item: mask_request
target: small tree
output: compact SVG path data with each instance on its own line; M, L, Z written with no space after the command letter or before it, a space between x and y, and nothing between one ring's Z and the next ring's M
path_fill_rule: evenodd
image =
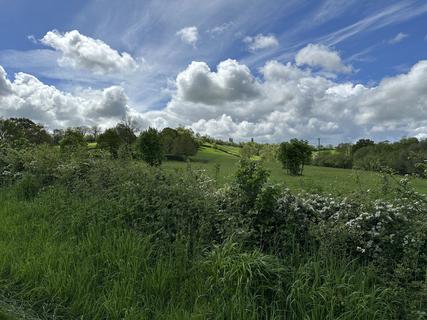
M68 128L65 132L63 138L59 141L61 151L75 151L78 149L87 147L87 144L84 138L84 137L83 133L78 130L72 128Z
M151 166L158 166L162 163L163 157L163 147L160 133L154 128L149 128L141 133L137 141L137 145L142 155L142 159L146 162Z
M239 163L239 167L235 175L235 183L243 193L246 198L245 201L247 207L252 208L259 193L264 185L267 181L270 174L268 170L265 169L259 161L256 161L245 158L242 158Z
M288 174L295 175L302 175L304 165L310 161L312 152L312 147L304 140L293 139L288 142L283 142L280 146L279 150L278 157L282 164L283 168L287 170Z
M0 119L0 139L11 144L16 146L24 144L37 144L52 143L52 138L43 126L35 123L29 119L25 118L10 118L8 119Z
M174 142L173 149L173 153L181 156L185 159L196 154L197 152L198 147L196 142L191 135L191 133L187 131L181 131L183 132L179 132Z
M244 158L249 159L258 154L258 150L256 145L252 142L248 142L250 143L244 143L241 149L240 150L240 154L242 158Z
M351 153L353 154L357 153L355 152L360 149L369 146L371 146L375 145L374 141L373 141L369 139L360 139L356 142L357 143L353 145L351 149Z
M109 129L108 129L103 133L99 135L97 139L97 143L99 148L108 150L113 158L117 158L119 148L122 142L122 141L116 129L115 128L111 128Z
M136 140L137 138L134 132L134 129L123 122L124 123L118 123L115 128L115 130L119 137L122 142L128 145L129 145L133 144Z

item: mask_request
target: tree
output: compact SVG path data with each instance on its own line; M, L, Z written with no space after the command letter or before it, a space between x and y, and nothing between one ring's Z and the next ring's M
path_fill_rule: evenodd
M123 120L123 121L117 124L115 128L116 131L122 142L128 145L132 144L136 141L137 137L136 138L135 131L136 129L134 128L132 120Z
M286 169L289 174L294 175L302 175L304 164L308 163L311 160L312 148L308 143L308 142L304 140L293 139L288 142L283 142L280 146L279 150L278 157L281 162L284 169Z
M154 128L150 128L142 132L139 137L137 141L137 145L142 155L142 159L146 162L151 166L158 166L162 163L163 157L163 147L160 133Z
M189 156L196 155L198 146L196 142L193 138L190 131L186 130L184 130L180 132L178 130L178 135L175 139L173 147L173 154L181 156L185 158L185 159Z
M96 125L92 125L88 130L88 132L86 136L86 140L89 142L96 142L99 135L102 132L100 127Z
M55 145L59 145L61 140L63 139L65 134L65 130L61 129L54 129L53 132L53 142Z
M122 142L121 138L120 137L115 128L109 128L103 133L99 135L97 139L97 143L99 148L108 150L110 153L112 158L117 158L119 148Z
M192 131L184 128L173 129L171 128L164 128L160 134L164 153L169 156L173 156L176 158L182 158L186 159L189 155L190 156L197 154L198 144L196 140Z
M86 141L85 141L83 133L80 131L72 128L68 128L65 132L64 135L59 144L60 144L61 151L74 151L82 147L86 147L87 145Z
M373 141L369 139L360 139L356 142L357 143L352 146L351 151L352 154L355 154L356 151L364 147L371 146L375 145L374 141Z
M177 130L167 127L162 130L160 136L161 134L161 139L163 147L164 153L167 155L171 155L173 154L175 141L178 136L178 134Z
M4 141L15 145L19 145L27 143L31 144L35 144L52 143L52 138L43 126L35 123L29 119L25 118L11 118L9 119L0 119L0 138Z
M258 154L258 150L257 147L254 142L247 142L249 143L244 143L241 149L240 150L240 154L242 158L250 159L252 157Z

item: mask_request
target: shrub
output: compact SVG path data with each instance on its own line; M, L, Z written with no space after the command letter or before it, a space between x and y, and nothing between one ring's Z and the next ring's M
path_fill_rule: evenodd
M239 167L235 175L235 184L241 191L244 198L241 200L247 203L246 208L252 208L255 201L264 184L266 183L270 174L266 169L264 169L261 163L257 161L246 159L248 158L242 158L239 163Z
M115 128L112 128L108 129L103 133L98 136L97 140L97 144L99 148L104 149L109 151L112 158L117 158L119 149L122 143L122 141L116 129Z
M78 150L84 147L85 149L87 146L87 144L84 138L84 134L80 131L75 129L69 128L65 132L63 137L59 143L60 145L61 151L66 152L73 152Z
M150 128L145 131L141 133L138 139L137 144L140 151L142 155L142 159L151 166L158 166L162 163L163 157L163 147L160 134L155 128Z
M283 142L280 146L279 150L278 157L284 169L286 169L289 174L294 175L302 175L304 164L308 164L311 159L312 148L309 146L307 141L295 139L293 139L288 142Z

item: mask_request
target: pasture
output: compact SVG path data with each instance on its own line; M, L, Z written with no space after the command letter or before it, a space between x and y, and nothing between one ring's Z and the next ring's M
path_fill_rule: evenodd
M344 195L355 192L361 191L375 193L384 188L384 183L394 184L395 180L399 180L403 177L398 176L390 177L388 182L384 182L384 177L381 173L360 170L332 168L313 166L307 165L304 170L303 176L293 176L287 175L278 161L270 161L262 163L271 173L269 182L281 184L296 192L302 191L313 192L330 193L336 195ZM175 161L165 161L162 166L169 169L180 168L186 168L190 165L192 169L204 170L221 185L231 181L237 169L240 157L239 148L231 146L219 146L215 148L210 144L204 144L200 149L196 156L192 157L190 163ZM427 179L411 178L411 185L419 192L427 194Z

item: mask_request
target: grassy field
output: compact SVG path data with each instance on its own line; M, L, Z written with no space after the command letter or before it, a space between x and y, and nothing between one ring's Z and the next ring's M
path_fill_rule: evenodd
M28 174L13 184L0 187L0 320L31 319L175 319L358 319L416 319L413 315L423 308L423 292L416 283L422 283L423 272L414 272L415 261L427 261L420 251L408 251L403 258L385 255L387 269L356 253L354 247L367 243L372 224L363 225L362 233L354 235L347 230L347 219L337 223L336 218L325 218L324 211L341 212L341 203L337 206L334 198L306 195L275 194L268 188L261 188L252 207L247 208L249 200L244 181L220 193L217 187L233 179L239 159L239 148L205 145L190 162L167 161L162 165L165 170L149 167L141 161L101 159L95 162L87 161L88 153L77 154L73 161L62 158L57 162L31 161L38 166L33 177ZM270 182L281 183L293 190L322 191L326 193L347 194L358 190L381 189L381 175L369 172L307 166L303 177L288 177L277 162L269 162L264 165L271 171ZM425 235L424 221L411 219L402 228L399 220L393 220L392 230L399 240L410 231L417 235ZM390 283L392 274L383 275L393 261L398 262L405 288ZM219 182L215 185L187 169L203 169ZM55 162L58 169L68 168L55 180L44 180L52 168ZM395 208L383 207L381 222L388 223L387 216ZM419 192L427 189L425 181L413 180ZM370 204L371 199L356 194L353 201ZM345 210L360 212L361 206L344 206ZM376 206L367 206L368 214L376 213ZM400 241L395 241L397 252L403 252ZM388 231L385 227L381 239L388 239ZM413 245L421 248L422 238ZM343 220L353 215L341 214Z
M151 319L284 319L335 319L339 314L341 319L392 319L394 312L391 307L389 291L382 286L377 276L368 268L341 258L318 256L305 253L295 254L295 259L281 259L261 254L257 251L246 253L237 246L224 245L208 253L200 248L195 256L190 257L186 251L186 245L178 242L170 245L159 244L150 237L109 224L76 225L76 218L87 213L93 214L102 204L101 199L97 200L98 205L52 190L35 201L25 202L17 200L12 192L0 191L0 253L0 293L6 293L36 312L41 319L126 319L130 320ZM23 314L12 318L0 312L0 320L35 319ZM267 290L276 290L275 302L272 306Z
M305 167L303 176L291 176L286 174L279 162L274 161L264 163L264 166L271 171L270 181L274 183L280 183L295 191L299 191L303 190L307 191L331 193L338 195L343 195L360 190L365 191L369 190L373 192L376 190L381 189L384 183L384 179L382 175L378 173L359 170L332 168L313 166L307 166ZM194 169L200 169L204 170L221 184L231 181L236 170L239 159L239 148L231 146L219 146L213 149L212 145L206 144L201 148L196 156L192 157L190 164L184 162L174 161L166 161L163 166L170 169L177 168L184 168L190 165ZM411 179L411 184L418 192L427 193L427 180L419 179ZM393 177L396 179L401 179L401 177Z

